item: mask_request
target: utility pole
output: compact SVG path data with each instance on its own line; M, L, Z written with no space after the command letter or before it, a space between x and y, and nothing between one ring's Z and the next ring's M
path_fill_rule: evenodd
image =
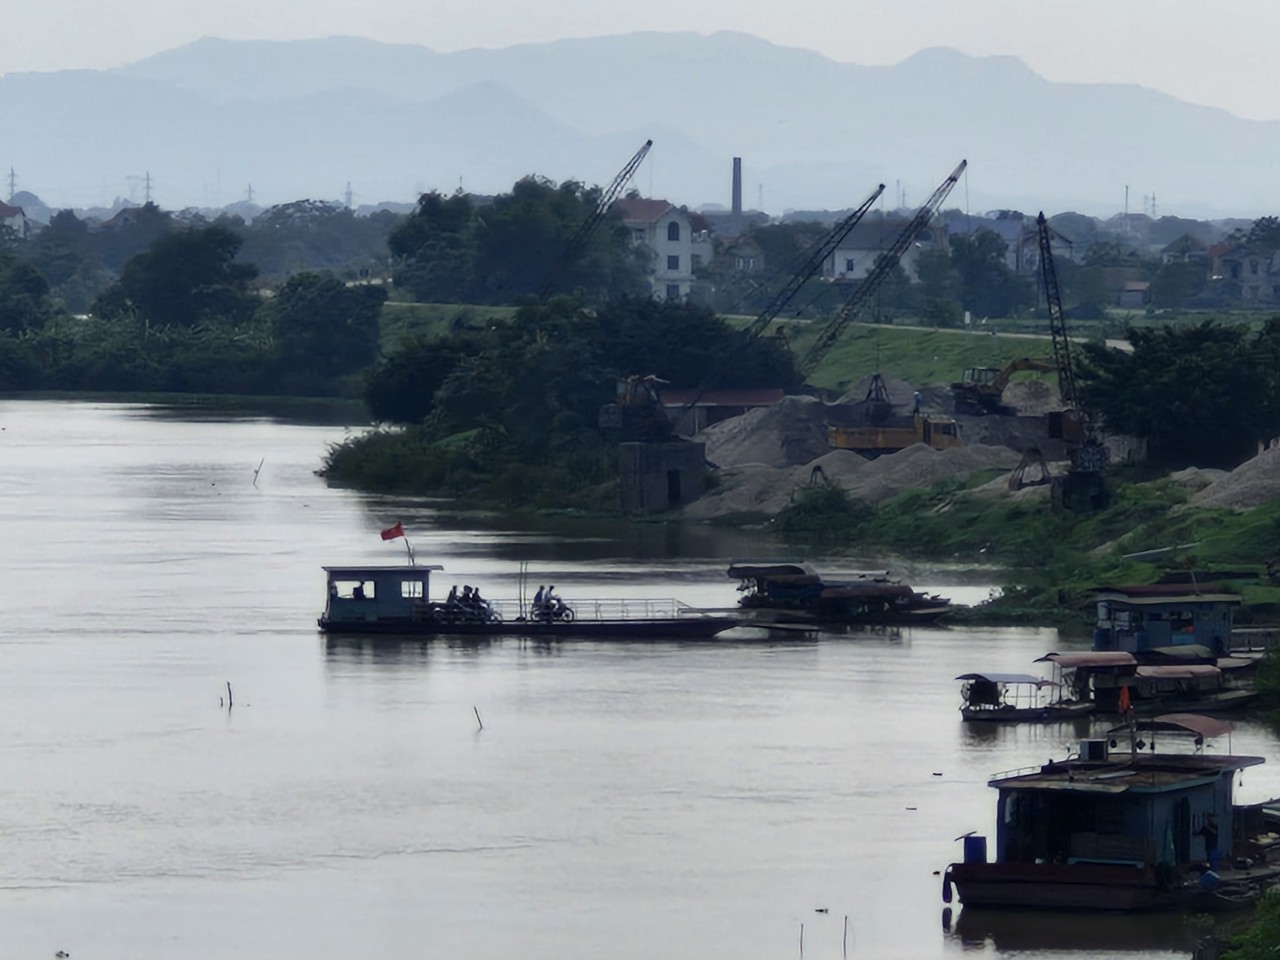
M12 200L16 193L16 174L14 168L11 166L9 173L9 199Z
M146 204L150 204L152 201L152 178L148 169L145 174L144 182L145 186L145 200Z
M246 196L246 203L253 203L254 191L251 183L247 185Z
M344 193L345 206L348 210L352 209L352 202L353 196L351 186L351 182L347 180L345 194Z

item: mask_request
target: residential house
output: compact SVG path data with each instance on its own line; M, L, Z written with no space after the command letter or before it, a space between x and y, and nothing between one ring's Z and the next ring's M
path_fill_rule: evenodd
M634 241L645 248L650 255L652 292L656 297L679 301L689 295L694 282L695 253L703 264L709 264L711 259L711 242L708 229L699 229L694 219L698 216L663 200L633 196L616 200L613 207L621 214L623 222L632 232Z
M871 271L878 257L887 252L908 225L906 220L884 218L869 222L859 222L840 243L824 265L824 277L838 281L862 280ZM945 249L945 234L941 227L930 227L924 229L907 248L900 259L901 268L911 277L915 277L915 265L920 253L930 249Z
M1212 271L1214 276L1228 279L1239 285L1239 299L1247 303L1269 303L1280 301L1280 267L1274 252L1252 249L1239 244L1225 248L1214 248Z
M0 201L0 226L6 227L13 231L16 236L21 239L27 239L31 232L31 224L21 207L13 206Z
M1166 265L1177 262L1206 262L1209 258L1209 248L1207 244L1190 234L1184 234L1162 248L1161 253L1161 262Z
M1139 309L1145 307L1150 301L1150 282L1138 280L1128 280L1123 283L1118 296L1118 305L1123 308L1132 309Z

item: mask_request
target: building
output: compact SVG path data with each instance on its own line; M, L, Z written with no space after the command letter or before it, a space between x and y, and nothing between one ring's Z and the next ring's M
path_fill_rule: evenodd
M869 222L864 220L856 225L840 243L824 265L824 277L839 281L861 280L866 277L874 266L877 259L892 247L908 224L907 220L885 218ZM915 278L915 265L921 253L931 249L945 250L945 232L941 227L931 226L925 228L904 251L898 263L910 278Z
M698 263L709 264L712 258L712 247L709 232L696 223L696 215L663 200L633 196L615 200L614 207L621 215L623 222L631 232L635 243L645 248L649 255L651 267L650 279L653 295L661 299L680 300L690 295L694 282L694 268Z
M1239 595L1223 592L1211 584L1202 592L1192 583L1157 583L1147 585L1098 588L1093 648L1097 651L1126 651L1132 653L1190 644L1200 645L1220 655L1230 649L1233 608L1242 601Z
M17 238L26 240L30 235L31 224L21 207L13 206L0 201L0 225L13 231Z

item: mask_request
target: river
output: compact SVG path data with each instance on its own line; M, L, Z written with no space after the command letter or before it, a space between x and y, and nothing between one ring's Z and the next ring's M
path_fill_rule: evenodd
M442 583L482 583L488 596L510 595L520 563L563 596L675 596L701 606L731 606L737 594L724 572L728 558L782 552L759 533L657 525L569 524L515 528L494 517L459 519L418 504L330 489L313 474L324 452L345 430L248 416L193 416L140 405L0 401L0 837L0 960L68 953L77 960L165 957L384 958L797 958L838 958L1059 957L1186 957L1191 934L1177 918L954 917L944 930L938 871L960 855L959 835L994 829L993 772L1064 756L1085 730L1053 725L970 730L958 720L959 672L1029 669L1035 656L1065 645L1052 630L929 628L779 641L732 637L713 643L327 641L316 632L325 563L400 562L404 541L381 541L378 530L401 520L420 561L444 564ZM991 574L934 568L910 571L917 584L973 601L987 595ZM1277 738L1262 726L1242 721L1231 748L1275 758ZM1243 800L1280 795L1280 763L1244 772Z

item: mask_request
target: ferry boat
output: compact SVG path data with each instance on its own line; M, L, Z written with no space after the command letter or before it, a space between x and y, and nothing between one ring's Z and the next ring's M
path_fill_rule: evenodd
M1078 755L1038 766L998 773L988 783L998 791L994 859L988 860L986 836L975 833L964 836L964 860L946 867L943 896L949 903L953 889L964 907L1118 911L1177 910L1204 912L1247 905L1280 880L1280 811L1273 801L1243 807L1232 802L1237 772L1264 762L1262 757L1204 753L1204 740L1230 733L1232 725L1219 719L1193 714L1167 714L1111 729L1107 739L1081 740ZM1166 750L1155 752L1157 738Z
M537 606L522 599L511 600L431 599L431 573L444 570L440 564L414 564L393 566L324 566L328 586L326 606L317 623L322 631L333 633L403 635L510 635L543 637L580 636L625 639L707 639L740 624L740 618L709 614L672 599L561 600Z

